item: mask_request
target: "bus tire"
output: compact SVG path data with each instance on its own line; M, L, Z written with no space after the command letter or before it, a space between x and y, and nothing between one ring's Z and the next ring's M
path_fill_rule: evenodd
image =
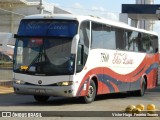
M34 99L38 102L46 102L49 98L49 96L46 96L34 95Z
M94 102L94 100L96 96L96 86L93 80L91 80L90 83L88 90L88 95L83 97L83 102L86 103L91 103L93 100Z
M145 78L143 78L142 83L140 90L136 91L135 90L135 95L138 96L144 96L146 89L146 83Z

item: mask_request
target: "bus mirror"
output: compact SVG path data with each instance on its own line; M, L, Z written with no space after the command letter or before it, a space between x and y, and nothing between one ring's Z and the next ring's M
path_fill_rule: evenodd
M77 59L77 65L83 65L83 59L84 49L84 45L79 44L78 46Z
M19 36L16 34L14 34L14 38L17 38Z

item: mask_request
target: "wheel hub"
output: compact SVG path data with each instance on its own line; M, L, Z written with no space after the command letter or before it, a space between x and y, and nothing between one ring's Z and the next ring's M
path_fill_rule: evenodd
M94 90L93 86L89 86L88 93L88 97L91 98L94 94Z

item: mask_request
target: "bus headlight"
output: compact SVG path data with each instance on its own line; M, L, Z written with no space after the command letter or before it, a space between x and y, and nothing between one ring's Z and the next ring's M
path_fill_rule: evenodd
M59 86L69 86L73 84L73 81L63 81L65 82L60 82L56 84Z
M23 84L21 85L25 84L25 82L21 80L15 80L14 82L17 84Z

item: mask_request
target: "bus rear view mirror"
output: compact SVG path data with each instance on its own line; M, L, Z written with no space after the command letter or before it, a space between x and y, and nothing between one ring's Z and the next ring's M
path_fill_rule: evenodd
M80 72L83 68L83 64L84 60L83 61L84 55L84 45L79 44L78 46L77 57L77 65L76 72Z
M77 65L83 65L83 60L84 46L80 44L78 46L77 61Z
M15 33L13 37L16 38L19 36L16 34Z

